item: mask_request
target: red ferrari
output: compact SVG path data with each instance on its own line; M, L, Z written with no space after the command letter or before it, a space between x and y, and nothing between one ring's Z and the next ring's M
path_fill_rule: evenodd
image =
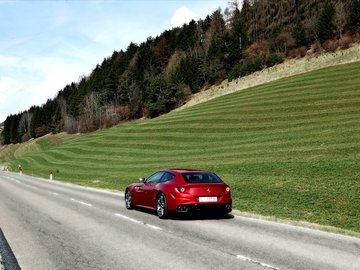
M140 178L140 183L134 183L129 185L125 191L125 203L127 210L136 207L141 207L156 210L157 214L160 218L164 218L168 216L169 212L180 212L185 213L194 210L200 210L205 209L218 212L225 215L232 211L232 201L230 187L223 182L216 174L207 171L183 169L170 169L156 172L146 179Z

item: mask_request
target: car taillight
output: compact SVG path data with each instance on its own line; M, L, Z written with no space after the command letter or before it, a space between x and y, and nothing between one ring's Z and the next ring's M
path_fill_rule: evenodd
M181 193L184 193L185 192L185 188L183 187L177 187L176 190Z
M225 190L227 193L230 192L230 187L228 185L225 189Z

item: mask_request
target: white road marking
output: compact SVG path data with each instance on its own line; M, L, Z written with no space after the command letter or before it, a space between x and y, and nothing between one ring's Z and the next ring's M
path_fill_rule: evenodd
M82 201L77 200L73 198L70 199L70 200L78 203L86 206L90 207L93 205Z
M163 229L157 226L146 223L132 218L118 213L115 213L114 215L121 218L128 220L135 223L144 225L155 230L163 230Z
M144 224L147 226L155 230L162 230L162 228L149 224Z
M279 268L275 267L265 263L260 262L245 256L241 255L237 255L236 257L241 260L244 261L252 263L258 265L265 267L269 269L275 270L279 270Z
M142 224L143 224L142 222L135 219L131 218L127 216L116 213L114 215L118 217L120 217L124 219L128 220L135 223Z
M48 193L56 196L59 196L59 194L55 192L48 191Z
M22 183L18 180L14 180L18 183Z
M39 190L39 188L26 183L23 183L24 185L30 188L35 190Z

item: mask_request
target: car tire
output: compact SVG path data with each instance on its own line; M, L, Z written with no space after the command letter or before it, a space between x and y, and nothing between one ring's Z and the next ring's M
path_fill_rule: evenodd
M128 188L125 193L125 205L127 209L132 209L133 207L131 192Z
M162 193L160 193L157 198L156 204L156 208L157 214L161 220L167 217L168 215L168 207L165 195Z

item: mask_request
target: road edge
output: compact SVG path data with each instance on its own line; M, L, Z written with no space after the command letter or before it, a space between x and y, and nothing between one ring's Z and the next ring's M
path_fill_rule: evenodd
M360 239L360 233L354 231L343 229L336 227L327 225L323 225L300 220L291 220L278 218L274 216L264 216L252 213L246 212L241 211L236 209L233 209L231 213L232 214L239 217L251 218L265 221L274 222L279 224L283 224L297 227L309 229L320 231L328 233L331 233L339 235L352 237Z
M0 270L21 270L21 268L4 234L1 228L0 229Z

